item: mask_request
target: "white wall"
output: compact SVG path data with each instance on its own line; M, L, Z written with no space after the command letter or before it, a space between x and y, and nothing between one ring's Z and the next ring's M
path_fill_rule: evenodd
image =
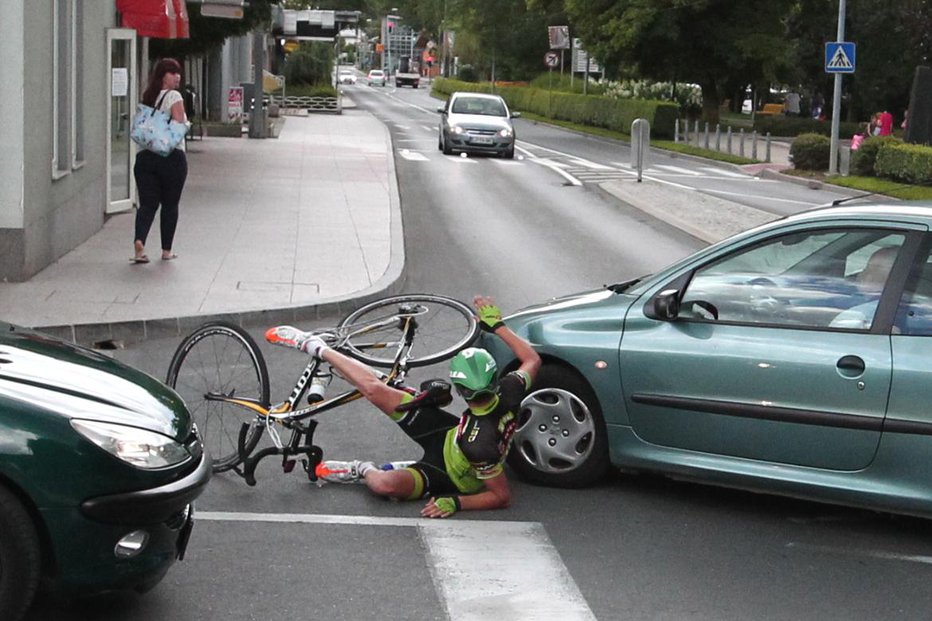
M24 139L24 73L25 69L24 54L24 22L25 0L3 0L3 24L0 39L0 93L3 111L0 115L0 162L0 181L4 190L0 193L0 228L22 228L24 221Z

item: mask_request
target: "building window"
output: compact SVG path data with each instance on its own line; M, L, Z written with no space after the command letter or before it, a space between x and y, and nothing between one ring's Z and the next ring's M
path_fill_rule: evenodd
M53 27L52 38L53 44L52 91L53 106L52 111L52 174L53 178L60 178L81 165L84 159L83 94L83 51L81 43L83 39L83 9L79 0L53 0Z

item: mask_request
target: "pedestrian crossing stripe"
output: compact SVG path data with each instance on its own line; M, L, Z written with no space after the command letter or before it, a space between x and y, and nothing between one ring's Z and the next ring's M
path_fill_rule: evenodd
M837 48L833 57L830 61L828 66L834 68L851 68L853 65L845 53L843 47Z

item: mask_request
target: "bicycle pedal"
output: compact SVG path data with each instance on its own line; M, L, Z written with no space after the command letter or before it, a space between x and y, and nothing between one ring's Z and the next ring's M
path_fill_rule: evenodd
M291 473L295 467L296 461L292 459L288 460L283 460L282 466L284 473Z

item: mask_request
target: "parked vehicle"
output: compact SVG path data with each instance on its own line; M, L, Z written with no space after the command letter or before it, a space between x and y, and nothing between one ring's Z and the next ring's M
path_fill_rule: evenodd
M411 86L415 89L419 87L420 76L418 63L408 58L401 58L399 62L399 67L394 76L395 86L399 87L407 85Z
M0 611L4 621L18 620L26 612L41 579L65 593L85 595L114 590L147 590L160 581L175 560L183 557L193 525L193 502L208 482L211 467L186 407L178 395L158 381L102 354L0 321Z
M368 71L367 80L369 86L380 86L384 87L386 84L386 79L384 71L376 69Z
M509 462L527 480L561 486L593 484L612 465L623 469L657 471L677 478L932 518L932 491L925 465L932 450L932 238L932 202L830 207L784 218L713 245L651 276L551 301L513 314L505 323L534 343L545 363L522 409ZM512 353L493 337L483 341L505 372L515 367Z
M451 154L457 151L492 154L511 159L514 155L515 134L512 119L520 116L519 112L511 112L506 103L500 96L487 94L466 92L454 92L445 105L437 109L442 115L439 127L438 148L445 154Z

